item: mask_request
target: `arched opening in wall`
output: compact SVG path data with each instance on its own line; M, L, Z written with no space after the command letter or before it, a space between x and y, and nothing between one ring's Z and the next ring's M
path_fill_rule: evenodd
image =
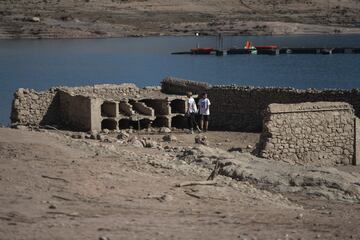
M155 117L157 118L153 121L152 126L155 127L170 127L169 124L169 119L166 117Z
M101 116L104 117L116 117L116 107L117 107L115 102L113 102L105 101L101 106Z
M128 119L120 119L118 123L119 129L126 129L130 128L131 125L132 127L132 122L131 124L132 121Z
M112 119L104 119L101 123L101 129L116 130L117 126L117 124L116 120Z
M171 126L179 129L187 128L188 127L187 118L181 115L177 115L177 116L172 117L171 124Z
M174 113L180 113L185 114L186 112L186 107L187 109L186 102L187 101L180 99L175 99L170 102L171 112Z

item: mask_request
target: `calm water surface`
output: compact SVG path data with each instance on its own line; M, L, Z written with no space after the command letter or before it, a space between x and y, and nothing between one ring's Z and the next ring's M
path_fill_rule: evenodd
M338 55L290 55L268 56L235 55L220 57L211 56L171 55L170 52L185 51L193 47L198 43L203 47L216 47L215 37L151 37L149 38L134 38L83 40L0 40L0 123L9 123L11 103L13 92L18 88L33 88L37 90L44 90L54 86L64 85L71 86L89 85L103 83L116 83L133 82L139 86L156 85L166 76L174 76L182 78L204 81L214 84L235 84L257 86L274 86L304 88L360 88L360 54ZM246 40L250 40L255 44L277 44L283 47L310 47L353 46L360 47L360 35L333 36L292 36L270 37L226 37L225 46L242 46Z

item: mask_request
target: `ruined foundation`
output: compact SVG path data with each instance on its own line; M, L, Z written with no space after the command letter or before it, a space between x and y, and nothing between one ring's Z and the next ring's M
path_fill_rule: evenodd
M209 130L221 130L263 132L259 146L261 156L297 164L332 165L339 163L346 164L355 164L360 151L357 144L360 134L358 129L360 125L355 117L360 115L360 90L300 90L289 88L257 88L234 86L212 86L208 84L174 78L167 78L162 81L161 87L151 87L139 88L132 84L110 85L100 85L72 88L65 87L53 88L48 91L39 92L29 89L18 89L15 94L12 109L11 120L13 124L32 125L53 125L77 131L135 129L141 129L152 127L187 128L187 123L185 115L187 108L185 92L190 91L197 94L207 91L211 104L210 110L211 114Z
M77 131L90 131L95 130L99 131L104 129L113 130L125 129L129 128L140 129L151 127L170 127L183 128L187 127L185 119L186 107L186 97L184 96L162 94L158 88L146 88L142 89L130 84L122 85L98 85L93 87L73 88L57 88L47 92L35 92L34 90L20 89L15 93L12 112L12 122L27 125L47 125L45 124L57 125ZM47 116L51 116L50 121L46 121Z
M319 165L352 164L356 165L356 149L359 143L356 139L356 130L359 126L355 124L358 120L354 114L354 110L350 104L341 102L316 102L314 103L288 104L270 104L265 113L264 126L259 146L260 156L267 158L303 165Z

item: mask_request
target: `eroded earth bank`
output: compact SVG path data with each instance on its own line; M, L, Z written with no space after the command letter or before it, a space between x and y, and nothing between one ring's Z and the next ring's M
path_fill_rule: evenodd
M360 233L357 224L360 220L360 175L358 166L326 167L322 168L299 166L258 158L250 154L259 140L259 134L232 132L208 132L203 139L207 145L194 143L195 136L179 130L163 128L134 131L130 130L77 133L48 129L28 128L19 125L18 129L0 128L0 239L359 239ZM216 185L200 185L177 187L180 183L191 181L203 181L207 179L218 160L220 169L215 179Z

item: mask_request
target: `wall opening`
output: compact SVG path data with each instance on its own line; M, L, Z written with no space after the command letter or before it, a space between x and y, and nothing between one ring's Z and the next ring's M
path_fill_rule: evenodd
M116 130L117 128L117 122L113 119L104 119L101 123L101 129Z
M169 102L165 99L144 99L139 102L144 102L147 106L153 108L155 112L155 115L167 115L171 114L171 109L169 105Z
M149 119L144 119L140 120L140 129L142 129L147 128L152 126L153 121Z
M166 117L155 117L157 118L153 121L152 126L155 127L170 127L169 124L169 119Z
M133 126L131 124L131 120L127 119L120 119L118 123L119 129L127 129L131 127L129 126Z
M116 103L114 102L104 102L101 106L101 116L106 117L116 117Z
M170 104L171 108L171 112L174 113L180 113L185 114L186 112L186 107L187 109L186 102L185 100L178 99L174 99L176 100L172 100Z
M125 101L120 101L119 104L119 113L120 113L126 116L131 116L132 114L132 108L131 104L130 104Z
M187 118L181 115L177 115L177 116L172 117L171 124L172 127L179 128L179 129L188 128Z

